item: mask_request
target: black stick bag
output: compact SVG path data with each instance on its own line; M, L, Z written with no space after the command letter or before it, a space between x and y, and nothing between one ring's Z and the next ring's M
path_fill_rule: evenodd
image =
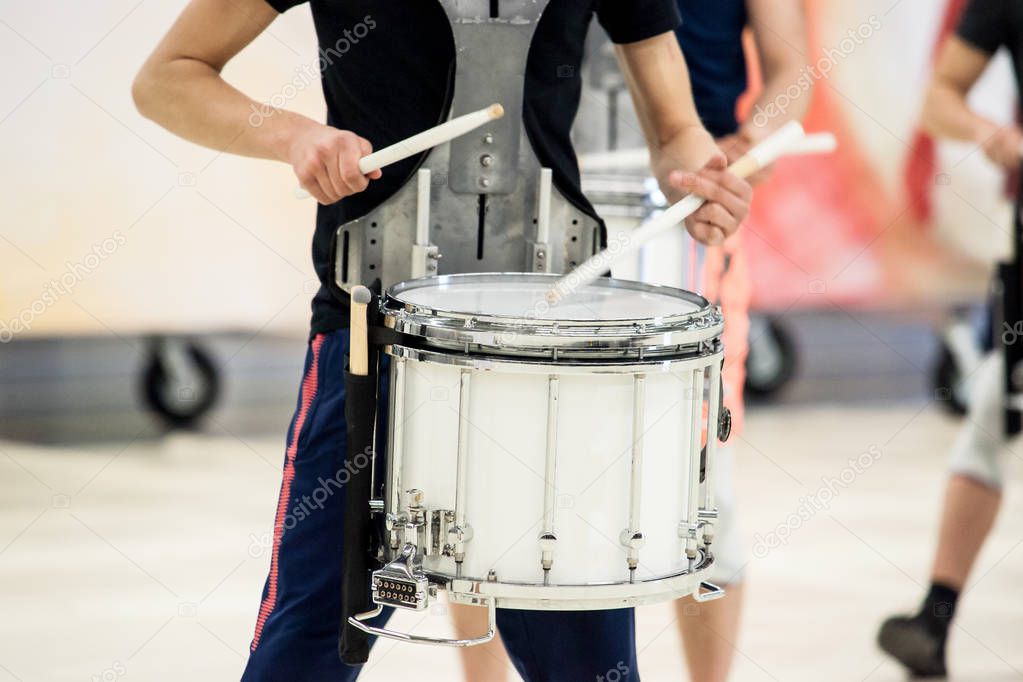
M370 375L356 376L345 370L346 395L347 447L345 467L350 477L346 487L345 518L343 533L343 546L341 598L342 612L339 635L339 656L344 663L352 665L366 663L369 653L369 635L347 623L349 617L373 609L370 597L370 571L376 567L372 554L372 534L370 508L372 459L374 447L378 378L372 351L370 361Z

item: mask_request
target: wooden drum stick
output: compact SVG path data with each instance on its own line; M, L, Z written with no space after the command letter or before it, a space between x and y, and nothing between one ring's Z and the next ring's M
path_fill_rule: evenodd
M351 291L350 352L350 374L357 376L367 376L369 372L369 348L367 318L367 307L373 298L369 289L364 286L354 286Z

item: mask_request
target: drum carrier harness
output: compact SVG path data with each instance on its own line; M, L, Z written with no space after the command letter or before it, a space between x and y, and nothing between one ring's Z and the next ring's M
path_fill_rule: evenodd
M443 274L501 272L565 273L598 251L602 243L602 223L576 206L553 186L551 169L542 168L526 133L522 116L527 61L536 26L549 0L439 0L451 23L456 59L450 119L499 102L505 107L505 117L427 153L416 174L395 195L367 215L339 226L335 235L334 284L344 293L364 283L378 295L396 283L419 277ZM349 474L346 497L341 621L339 632L339 655L346 664L361 664L369 658L368 634L350 625L349 618L374 608L370 596L370 572L382 566L391 520L383 519L383 490L376 452L380 346L394 341L394 333L381 327L378 305L370 305L371 372L367 378L346 373L348 442L345 469ZM396 585L410 586L410 593L393 601L415 609L416 592L431 589L397 561L387 564ZM374 466L366 466L366 453L373 453Z
M565 272L595 253L601 243L601 225L597 220L571 203L552 184L551 170L542 169L526 133L522 118L526 65L533 34L548 0L440 0L451 22L456 54L456 65L450 116L456 117L498 102L506 109L506 117L429 152L416 175L391 198L365 216L340 226L336 235L335 282L345 292L354 285L379 283L378 291L405 280L429 275L493 272Z

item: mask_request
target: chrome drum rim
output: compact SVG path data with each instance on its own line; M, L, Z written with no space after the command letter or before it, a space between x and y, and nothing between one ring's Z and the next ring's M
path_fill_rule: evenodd
M406 281L390 287L380 304L385 326L407 336L416 337L423 347L472 355L544 358L555 362L562 359L621 359L626 361L699 356L718 352L724 321L718 308L699 295L681 289L608 278L603 278L593 285L602 288L659 295L685 301L697 307L696 311L649 318L603 320L539 319L527 316L491 315L448 310L403 300L403 294L416 289L501 282L552 286L558 275L525 273L519 274L496 273L437 276Z

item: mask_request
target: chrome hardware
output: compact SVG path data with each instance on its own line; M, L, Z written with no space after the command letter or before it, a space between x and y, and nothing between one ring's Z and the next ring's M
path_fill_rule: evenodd
M435 555L452 556L453 552L453 545L448 541L449 533L454 527L454 511L450 510L433 510L432 514L430 540L428 544L430 553Z
M372 598L373 602L379 605L419 611L424 610L429 604L429 582L423 570L416 545L407 542L397 558L380 569L373 571L371 576Z
M456 562L456 573L461 574L461 565L465 557L464 543L471 539L471 530L466 522L465 515L468 459L469 421L468 417L471 379L471 372L462 370L460 377L458 416L458 434L456 458L456 474L454 514L455 525L448 530L449 541L453 548L452 554Z
M640 527L643 455L645 420L646 375L637 373L633 380L633 400L632 433L633 439L631 451L629 503L629 525L620 535L620 543L628 549L627 564L630 571L630 580L633 580L635 571L638 566L639 552L645 542Z
M483 635L475 638L459 639L450 639L420 636L368 625L364 621L374 618L382 613L383 605L378 606L372 611L356 615L349 618L348 622L355 627L369 634L388 639L412 643L454 647L468 647L486 643L492 640L496 633L496 612L495 599L486 600L488 611L488 631ZM477 600L478 605L482 605L482 600Z
M690 460L687 505L679 531L681 537L685 539L685 554L691 565L696 560L699 541L699 528L698 521L700 477L700 458L694 455ZM701 368L692 372L691 418L691 446L690 453L700 453L704 422L703 411L704 381L705 370Z
M401 520L396 511L400 509L401 476L403 468L405 412L404 398L405 394L405 377L407 359L396 358L393 365L390 388L393 398L390 419L392 433L388 441L389 452L388 456L389 474L387 493L389 510L394 510L385 516L385 524L388 531L390 548L396 551L400 545L397 527Z
M441 255L438 247L430 242L431 171L427 169L420 169L417 175L416 235L412 250L411 274L413 278L417 278L436 275L438 271L438 263Z
M726 419L730 428L730 414L723 404L723 392L720 363L712 363L709 369L709 387L707 429L707 444L704 452L705 460L703 465L704 489L703 507L698 512L698 520L701 525L704 544L708 547L713 541L715 536L714 523L717 519L715 474L718 446L722 433L721 422ZM727 440L728 433L723 436Z
M428 529L427 518L427 510L423 507L424 495L423 490L415 489L406 490L407 504L406 512L402 516L402 525L404 529L404 542L419 547L427 545L426 540L426 534Z
M553 176L551 168L543 168L540 172L537 205L536 232L535 240L531 245L531 268L533 272L544 273L551 272L550 263L548 256L551 231L551 205Z
M717 585L708 581L702 581L692 595L694 600L699 603L704 603L718 599L725 596L725 590ZM701 590L707 590L703 593Z
M557 432L558 426L560 381L558 376L549 376L548 382L545 465L544 478L544 505L541 535L539 541L541 552L541 563L546 583L549 579L549 572L553 564L553 553L557 540L554 527L557 484Z
M494 274L441 275L443 276L406 281L389 288L382 304L386 327L415 336L420 346L415 352L422 353L434 349L450 355L449 351L469 349L473 356L526 356L541 359L554 356L563 359L610 357L620 361L629 358L636 360L642 347L647 365L665 359L700 358L720 353L723 321L720 311L698 295L678 289L604 278L590 286L596 289L660 294L691 304L692 311L666 315L647 322L641 331L635 329L636 320L551 320L530 316L517 317L442 310L413 302L417 289L490 283L495 280ZM499 276L503 284L547 291L557 277L551 274L520 273ZM412 353L411 349L395 345L395 352ZM476 319L472 327L463 326L467 318ZM592 372L590 368L581 368L584 373ZM557 254L548 251L549 260ZM566 372L572 371L572 365L566 365Z

